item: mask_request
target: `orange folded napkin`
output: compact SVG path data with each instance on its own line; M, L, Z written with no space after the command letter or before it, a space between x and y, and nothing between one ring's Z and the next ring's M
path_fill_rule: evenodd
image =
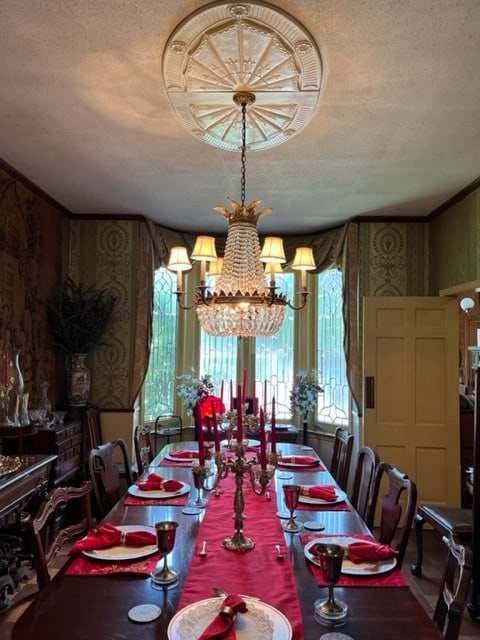
M301 495L309 496L309 497L326 500L327 501L333 501L337 499L337 494L335 485L315 485L313 486L301 486Z
M230 594L224 599L221 610L214 619L201 634L198 640L219 640L229 638L233 640L236 636L233 627L237 613L244 613L248 610L246 604L240 596L234 594Z
M398 555L398 551L392 548L388 545L365 541L354 542L348 545L348 559L353 562L376 561L388 560L393 558Z
M195 459L199 458L199 454L198 451L186 450L173 450L169 452L170 456L175 458L184 459Z
M140 490L145 491L157 491L159 490L169 492L174 492L178 491L183 487L183 483L179 481L175 480L165 480L159 475L155 473L150 473L145 481L138 481L136 484Z
M157 544L156 534L146 531L134 531L124 532L109 523L106 524L98 528L90 530L84 538L74 543L69 553L72 555L87 550L97 550L125 544L129 546L143 546Z
M283 456L277 460L279 464L285 463L292 464L298 464L311 465L319 463L319 459L312 456Z

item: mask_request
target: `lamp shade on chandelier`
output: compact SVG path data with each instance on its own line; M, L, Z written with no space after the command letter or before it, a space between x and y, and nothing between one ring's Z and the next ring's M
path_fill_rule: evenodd
M308 247L298 247L291 269L301 270L302 276L299 305L295 306L278 289L276 282L277 268L286 262L282 239L278 237L266 237L261 250L257 227L258 220L272 212L271 207L256 211L261 201L257 200L245 205L246 131L246 107L255 101L255 95L249 92L236 92L233 97L235 103L242 109L241 203L228 198L233 210L220 206L214 206L215 210L224 215L228 222L228 230L223 260L217 257L214 238L207 236L198 236L190 259L201 262L200 282L192 305L186 305L184 299L185 294L182 282L182 272L190 270L192 266L185 247L178 246L172 247L167 268L177 273L177 300L182 309L195 309L202 329L210 335L250 337L275 335L279 330L285 318L287 306L295 310L300 310L305 306L308 294L306 286L306 271L315 269L312 249ZM212 286L207 285L207 272L211 276Z

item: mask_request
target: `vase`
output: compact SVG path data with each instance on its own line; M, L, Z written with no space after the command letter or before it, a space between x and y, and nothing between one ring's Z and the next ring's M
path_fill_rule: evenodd
M20 412L23 407L24 381L22 372L20 366L20 351L13 351L11 355L6 351L4 363L5 369L5 380L8 391L7 418L7 423L14 426L20 426Z
M90 392L90 372L85 361L88 354L81 353L71 354L71 359L68 383L68 388L67 392L68 398L68 403L70 407L83 407L88 403Z

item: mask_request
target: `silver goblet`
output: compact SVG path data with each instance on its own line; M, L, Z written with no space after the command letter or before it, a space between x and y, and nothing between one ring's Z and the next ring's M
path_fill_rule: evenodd
M328 597L324 600L317 600L315 603L315 616L317 621L328 626L337 626L344 623L348 612L348 606L342 601L334 598L334 588L340 578L345 549L341 545L324 543L320 543L315 546L314 553L319 562L323 577L328 587Z
M163 521L155 523L158 550L163 554L163 560L160 559L151 575L152 585L155 588L162 588L162 586L175 582L178 578L178 571L174 569L169 568L167 564L167 557L174 547L178 523L174 521Z

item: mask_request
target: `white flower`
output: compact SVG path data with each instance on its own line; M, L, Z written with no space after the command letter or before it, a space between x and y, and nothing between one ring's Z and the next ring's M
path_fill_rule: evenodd
M318 393L323 392L318 382L317 374L314 370L308 373L304 371L298 371L295 382L290 394L291 412L299 414L304 417L310 412L316 409Z
M197 378L190 374L184 374L176 377L183 382L177 386L177 394L182 400L182 402L186 410L187 415L192 416L194 412L194 409L198 400L209 395L213 395L214 391L214 386L210 375L207 374Z

